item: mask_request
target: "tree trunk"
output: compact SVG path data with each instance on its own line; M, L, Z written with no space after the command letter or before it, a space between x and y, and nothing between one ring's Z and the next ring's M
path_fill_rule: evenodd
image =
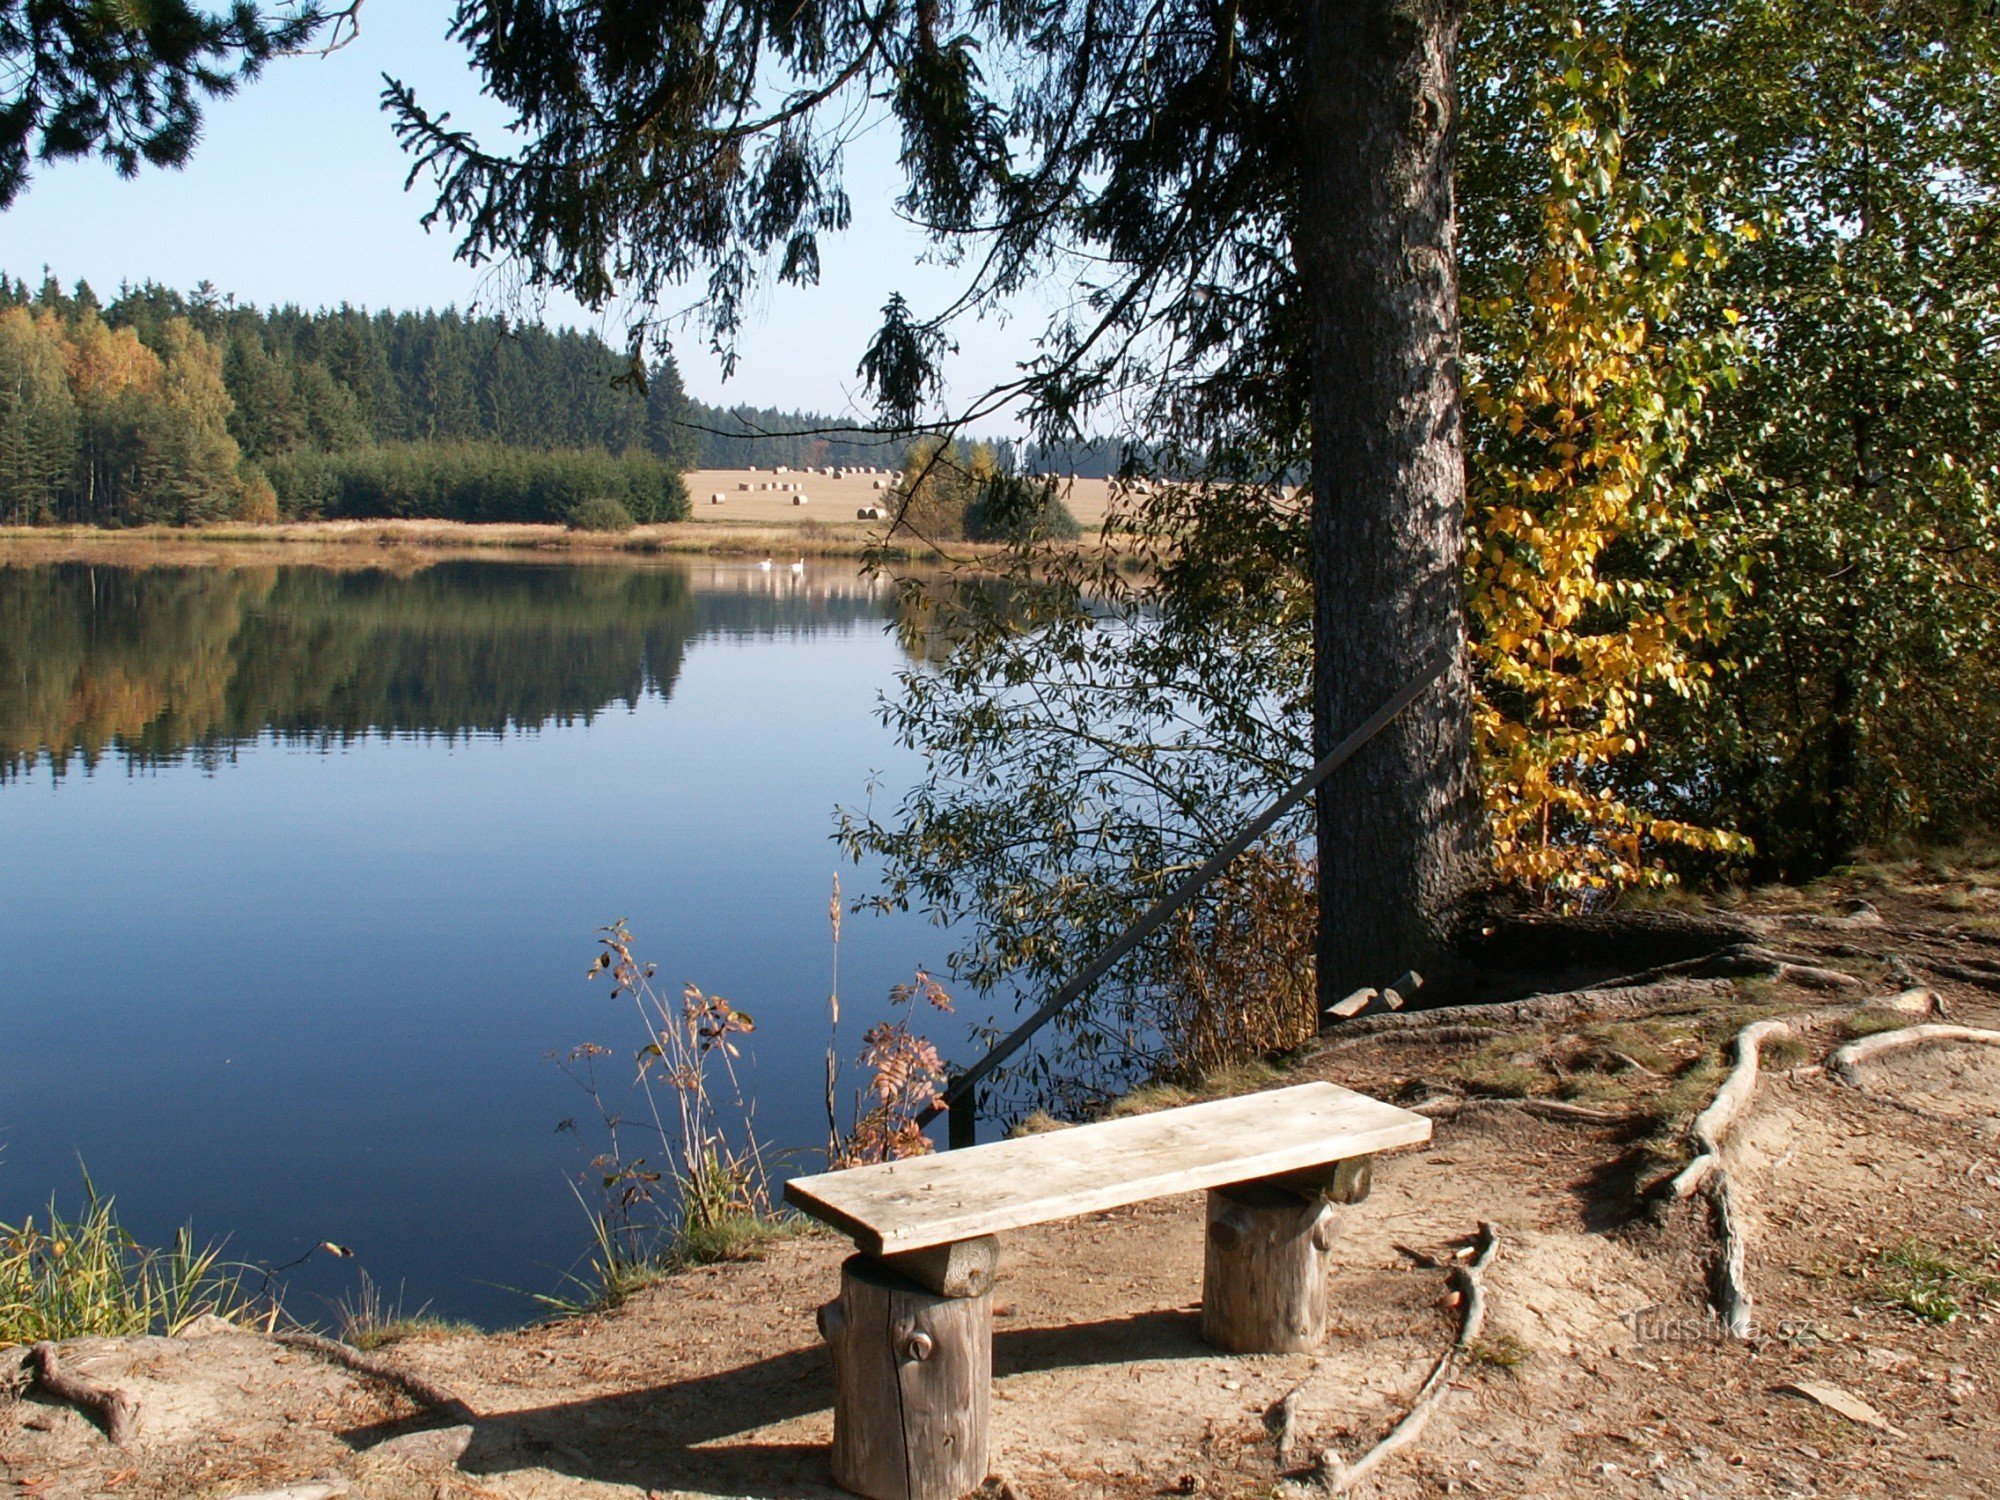
M1298 80L1302 137L1294 250L1310 329L1314 567L1314 753L1323 754L1439 650L1451 654L1445 674L1320 792L1316 817L1321 899L1317 978L1322 1007L1359 987L1382 984L1413 965L1431 975L1448 943L1456 904L1477 876L1481 822L1473 757L1462 576L1464 502L1452 160L1457 111L1453 72L1460 15L1458 0L1302 0Z

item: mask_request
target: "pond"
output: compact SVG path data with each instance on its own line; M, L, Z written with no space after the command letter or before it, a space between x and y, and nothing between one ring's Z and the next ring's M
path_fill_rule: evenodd
M393 1300L493 1326L535 1317L529 1294L561 1292L591 1233L574 1185L605 1141L598 1111L552 1058L588 1041L628 1058L641 1041L631 1011L585 977L599 926L624 917L669 995L691 980L756 1016L748 1074L759 1137L780 1149L823 1144L831 877L865 887L831 841L834 807L894 797L917 771L874 715L900 667L893 586L842 563L591 565L466 561L411 567L50 565L0 566L0 1222L80 1199L84 1167L134 1232L157 1243L185 1221L240 1261L279 1265L329 1240L355 1249L353 1263L317 1256L287 1279L295 1314L324 1322L363 1269ZM950 937L917 916L847 919L840 954L844 1054L916 965L942 968Z

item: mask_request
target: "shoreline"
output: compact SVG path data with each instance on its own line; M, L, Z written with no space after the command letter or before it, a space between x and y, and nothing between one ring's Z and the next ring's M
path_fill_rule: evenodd
M1004 550L992 544L956 543L949 554L917 541L892 541L865 527L816 528L686 521L643 525L621 533L580 532L552 523L489 523L388 519L105 528L80 525L46 527L0 526L0 563L92 560L89 554L135 553L148 548L169 549L189 561L204 561L201 550L241 549L285 556L271 560L310 561L315 553L334 558L404 556L424 562L504 557L517 560L641 562L650 558L799 556L861 559L872 556L895 562L947 561L951 556L982 557Z

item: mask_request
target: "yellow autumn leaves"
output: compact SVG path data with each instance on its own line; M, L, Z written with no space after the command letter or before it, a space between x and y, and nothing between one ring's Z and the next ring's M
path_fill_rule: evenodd
M1745 847L1735 834L1651 817L1624 798L1606 766L1644 753L1641 713L1657 693L1700 694L1713 671L1702 650L1720 636L1736 586L1703 570L1698 547L1701 494L1676 471L1702 422L1703 398L1733 350L1723 339L1662 334L1702 269L1720 262L1719 242L1692 215L1663 213L1622 177L1618 127L1629 70L1611 47L1578 38L1551 75L1543 104L1552 170L1538 255L1515 271L1501 294L1469 304L1484 353L1470 364L1467 395L1478 420L1468 442L1468 585L1479 693L1475 716L1494 857L1500 876L1550 905L1585 905L1594 893L1670 882L1660 845L1726 850Z

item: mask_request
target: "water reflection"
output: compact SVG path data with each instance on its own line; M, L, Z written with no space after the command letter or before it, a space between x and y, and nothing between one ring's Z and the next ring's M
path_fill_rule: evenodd
M139 766L196 756L211 759L269 733L288 743L345 743L370 733L451 737L589 721L606 706L671 695L690 643L705 636L738 639L804 637L886 621L897 609L895 584L851 569L709 563L694 567L569 567L452 561L413 572L309 567L118 567L75 562L0 569L0 776L20 774L47 756L57 771L114 756Z
M922 769L887 736L875 709L912 653L896 635L897 589L845 565L706 561L638 567L473 561L401 569L276 566L0 565L0 1183L0 1223L75 1197L81 1159L141 1237L158 1243L188 1219L243 1260L281 1265L327 1239L355 1247L375 1282L446 1314L499 1324L533 1315L523 1291L555 1293L589 1236L570 1185L598 1148L587 1104L547 1057L589 1040L631 1055L630 1013L582 978L598 925L624 915L672 985L694 979L758 1016L747 1075L761 1136L779 1153L821 1141L830 955L826 914L835 805L897 795ZM916 965L939 969L953 938L914 914L849 922L840 954L845 1057ZM302 1316L355 1289L353 1264L313 1261L290 1278ZM75 775L97 765L143 769L144 775Z

